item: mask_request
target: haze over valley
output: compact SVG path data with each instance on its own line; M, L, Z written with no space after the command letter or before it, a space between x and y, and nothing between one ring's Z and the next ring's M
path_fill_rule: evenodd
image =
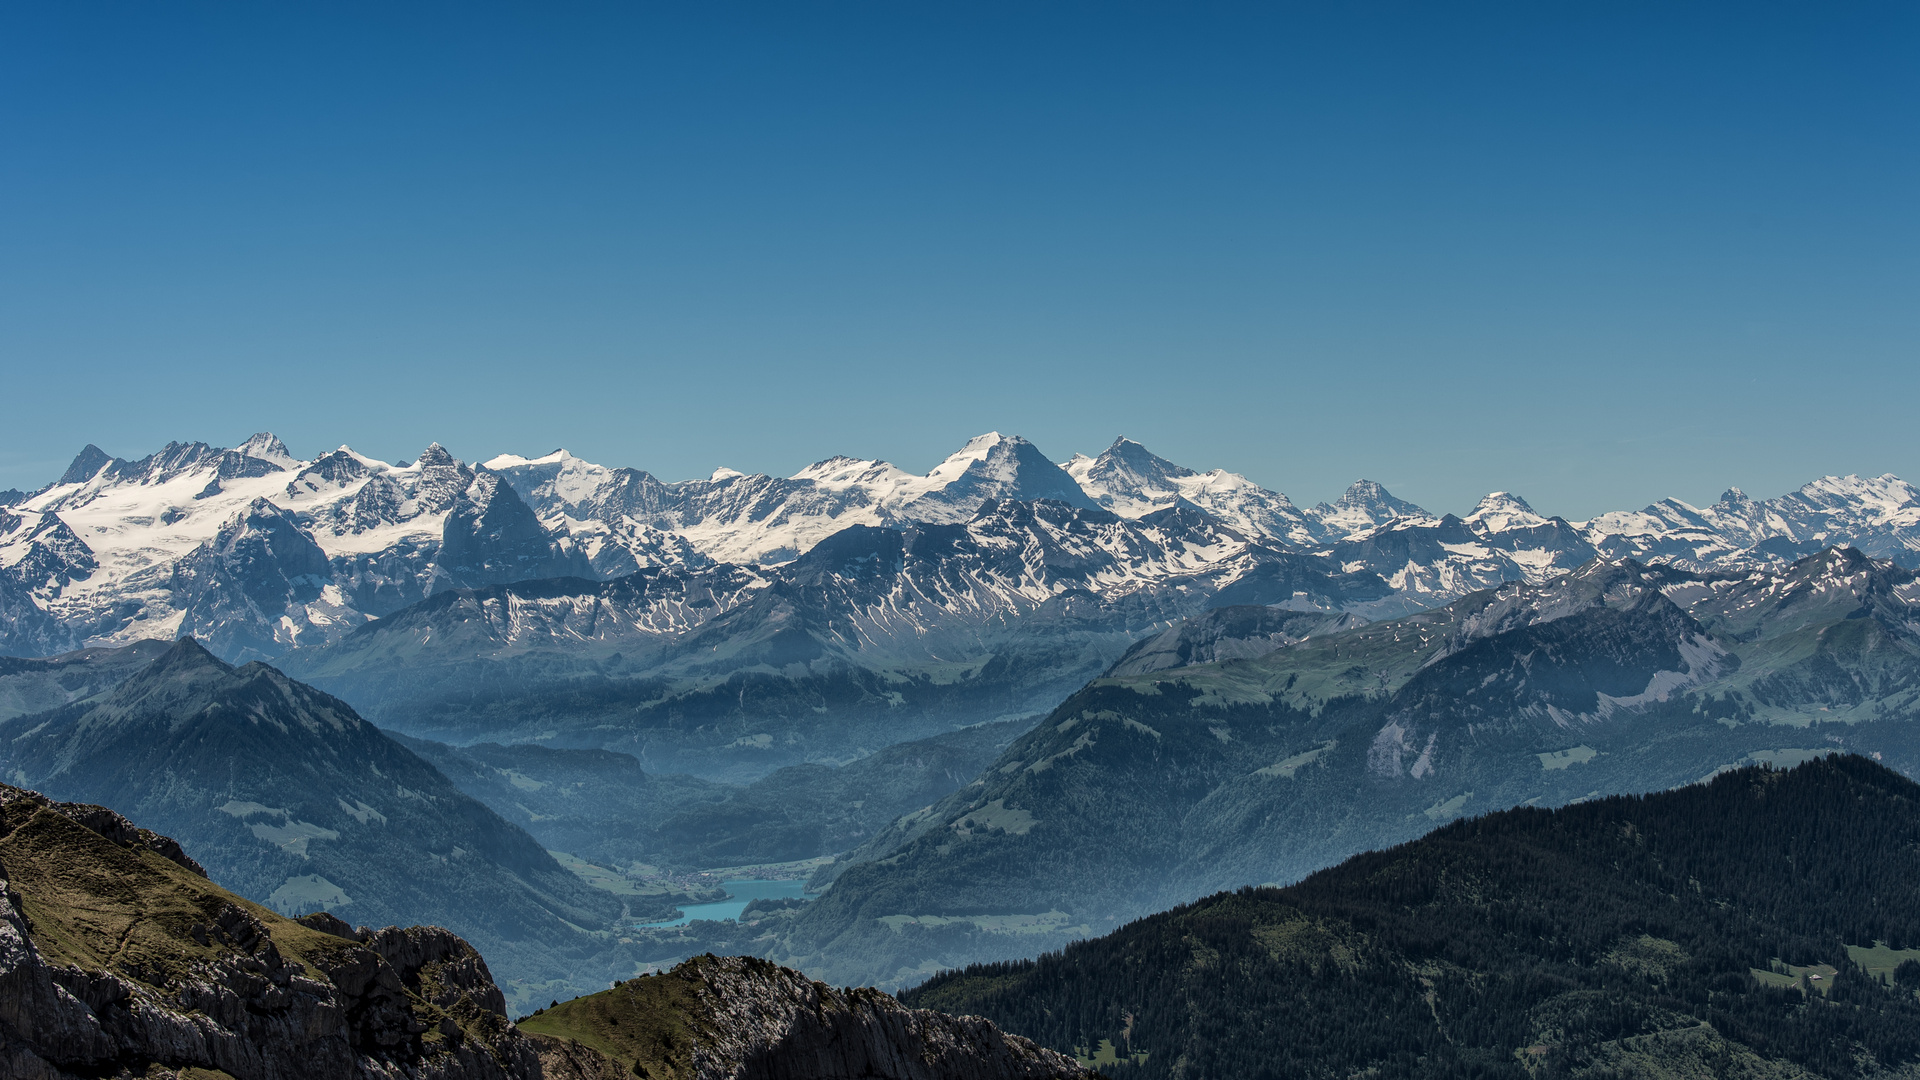
M1008 4L136 5L0 5L0 1013L0 1080L1920 1080L1920 304L1920 9L1909 5Z

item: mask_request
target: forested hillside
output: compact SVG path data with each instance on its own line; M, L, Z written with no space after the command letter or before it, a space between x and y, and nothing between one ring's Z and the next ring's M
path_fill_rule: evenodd
M1920 786L1862 757L1833 757L1785 771L1749 767L1700 785L1642 797L1619 797L1552 810L1521 808L1454 823L1408 845L1358 856L1285 889L1241 889L1177 908L1033 961L981 965L937 977L902 997L912 1005L986 1016L1043 1044L1097 1057L1114 1077L1860 1076L1907 1072L1920 1062Z

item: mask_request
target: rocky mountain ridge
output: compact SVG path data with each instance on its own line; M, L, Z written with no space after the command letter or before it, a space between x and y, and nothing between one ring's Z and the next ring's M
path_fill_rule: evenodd
M1266 546L1189 507L1173 507L1138 520L1045 500L986 502L965 523L886 528L851 525L780 567L651 568L612 581L550 580L448 592L373 623L325 647L295 651L279 661L291 674L356 702L368 715L413 734L448 741L553 739L632 752L652 769L728 778L726 760L775 766L802 760L837 760L976 722L1041 712L1111 663L1137 636L1219 603L1285 604L1317 610L1380 600L1388 591L1374 575L1340 573L1306 556Z
M882 1076L891 1080L1064 1080L1095 1075L1071 1057L1006 1033L981 1018L904 1007L876 989L837 989L758 958L708 955L685 961L669 972L624 981L612 989L554 1006L520 1022L523 1030L600 1052L619 1070L602 1073L608 1080L621 1075L677 1080L846 1080Z

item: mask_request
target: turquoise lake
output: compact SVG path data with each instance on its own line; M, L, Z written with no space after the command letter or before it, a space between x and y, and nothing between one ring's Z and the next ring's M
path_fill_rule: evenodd
M646 927L663 927L681 925L697 920L727 921L737 919L749 903L757 899L801 899L804 880L736 880L722 883L730 899L714 903L681 905L682 916L675 920L637 924Z

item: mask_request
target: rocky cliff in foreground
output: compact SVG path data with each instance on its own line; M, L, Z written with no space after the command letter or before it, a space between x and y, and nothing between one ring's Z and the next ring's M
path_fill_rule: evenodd
M623 1076L677 1080L838 1080L881 1076L898 1080L1035 1080L1093 1076L1074 1059L1001 1031L985 1019L908 1008L874 988L839 990L759 958L704 956L686 961L670 972L628 980L609 990L561 1004L521 1021L522 1029L548 1037L543 1055L553 1080L611 1080Z
M478 952L442 928L356 930L324 913L290 921L214 885L178 845L104 808L53 802L36 793L0 785L0 862L6 882L0 896L0 1077L45 1080L70 1077L186 1076L193 1070L218 1070L240 1080L301 1077L530 1078L540 1075L536 1046L509 1023L502 998Z
M546 1010L523 1031L508 1020L503 997L478 951L441 927L357 929L323 912L291 920L216 886L178 844L102 807L52 801L38 793L0 784L0 1080L212 1080L541 1080L609 1080L629 1076L784 1078L892 1077L898 1080L1022 1080L1083 1075L1073 1060L1000 1032L987 1021L906 1009L878 991L835 991L763 961L703 957L676 970Z

